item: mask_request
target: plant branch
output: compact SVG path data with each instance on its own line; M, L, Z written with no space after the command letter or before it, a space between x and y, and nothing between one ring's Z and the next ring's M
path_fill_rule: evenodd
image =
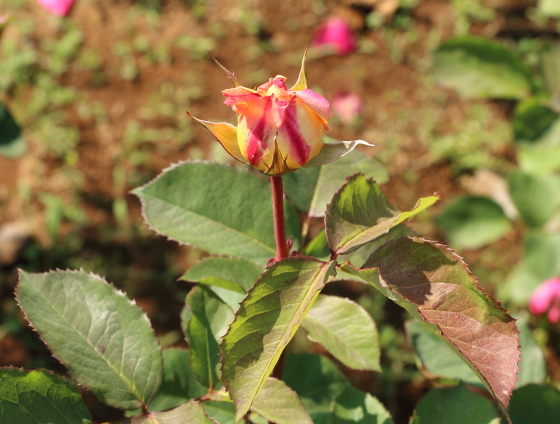
M273 215L276 246L276 252L275 261L278 261L289 256L289 252L286 237L284 213L283 200L283 185L281 176L274 176L270 177L272 192Z
M289 256L289 250L286 238L284 211L284 205L283 198L284 196L282 178L281 176L270 176L272 192L273 215L276 246L276 252L275 261L279 261ZM284 365L285 352L283 350L278 361L272 372L272 377L279 379L281 379Z

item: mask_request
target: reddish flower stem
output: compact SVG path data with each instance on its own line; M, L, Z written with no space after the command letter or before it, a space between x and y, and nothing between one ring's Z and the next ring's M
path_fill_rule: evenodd
M275 261L279 261L289 256L289 250L286 238L283 199L284 194L283 191L282 176L270 176L272 192L273 215L276 246L276 252ZM284 365L285 352L283 351L277 363L272 372L272 377L279 379L281 379Z
M289 256L289 252L286 237L283 201L283 185L281 176L273 176L270 177L272 192L273 215L276 246L276 253L275 260L278 261Z

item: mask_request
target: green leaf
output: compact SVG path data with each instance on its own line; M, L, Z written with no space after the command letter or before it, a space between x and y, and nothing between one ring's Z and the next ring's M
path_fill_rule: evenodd
M521 170L534 175L546 175L560 171L560 143L557 145L548 145L540 142L536 145L520 145L517 149L517 159ZM552 128L547 134L547 139L549 134L553 135L557 133L557 138L560 142L560 119L554 123Z
M40 424L45 423L68 424L92 424L91 418L79 392L65 379L46 370L27 371L14 368L0 368L0 422L7 424L13 423L22 424Z
M245 415L279 359L281 353L291 339L319 292L334 273L335 263L327 263L308 257L301 256L287 258L270 266L265 271L247 295L236 314L235 318L223 340L221 347L223 381L236 407L238 420Z
M529 142L519 142L516 147L517 153L517 159L521 170L534 175L540 175L547 176L556 171L560 171L560 118L558 118L536 139ZM542 125L540 121L534 123L528 122L528 125L534 124L538 129ZM555 83L559 85L560 90L560 83L554 73ZM556 102L560 102L560 92L556 96ZM560 66L560 56L558 60L558 66ZM529 122L532 117L528 117ZM560 107L556 105L557 110Z
M206 414L220 424L234 424L235 422L236 412L233 403L225 401L204 401L202 404Z
M23 155L27 150L27 144L21 133L21 130L19 126L4 104L0 102L0 156L4 156L10 158L15 158Z
M502 209L499 205L490 199L484 197L474 196L465 196L454 199L444 210L435 221L444 231L452 246L470 249L475 249L491 243L501 238L511 227L511 221L507 218Z
M279 424L311 424L313 423L296 393L289 388L283 381L273 378L269 378L265 383L262 389L254 400L251 410L269 421Z
M560 261L557 259L560 258L560 234L556 233L548 233L537 231L531 231L526 235L523 243L524 253L523 257L527 270L538 278L541 282L548 278L556 276L560 273Z
M165 410L176 407L192 399L199 398L207 393L208 389L197 382L189 365L191 361L189 350L176 348L163 349L163 362L164 366L163 373L163 381L156 395L151 402L149 412Z
M145 314L121 292L96 275L75 271L60 271L41 274L33 274L20 271L20 281L16 290L17 299L29 322L39 333L55 357L63 363L77 382L88 388L105 403L120 409L131 410L146 406L158 390L162 376L162 357L155 335Z
M275 256L276 251L272 215L271 189L268 181L239 169L224 165L205 162L184 162L166 170L150 183L133 191L142 201L144 217L155 231L181 243L193 246L216 255L233 256L249 260L260 265L265 265L268 259ZM294 248L297 249L299 237L299 222L295 210L286 204L286 226L287 236L293 236Z
M531 97L518 103L515 109L512 123L514 134L516 141L533 142L539 140L559 117L559 115L548 107L545 101L536 97Z
M516 305L526 307L533 292L543 281L543 280L533 273L528 267L525 261L523 259L517 263L513 270L504 283L497 286L497 298L502 300L511 302Z
M353 141L325 142L324 143L322 148L318 155L304 165L304 167L315 167L324 165L336 161L350 153L359 145L365 145L371 147L375 146L363 140L355 140Z
M555 0L539 0L537 6L539 12L546 16L554 18L560 18L560 4Z
M520 364L519 379L517 383L517 388L533 383L541 383L545 381L547 377L546 364L544 354L540 346L532 336L532 331L524 321L519 320L515 323L520 331L521 360Z
M444 246L418 238L405 237L386 244L375 252L360 270L345 264L344 268L349 272L353 272L382 292L386 296L404 308L436 334L441 335L442 339L460 355L481 380L497 400L501 408L506 414L510 396L516 384L520 352L518 346L518 331L513 320L501 306L483 292L477 280L470 272L460 257Z
M406 329L416 353L424 369L434 377L438 377L462 381L472 385L479 386L481 382L473 371L457 356L455 352L436 335L425 328L419 321L413 320L405 322ZM540 383L546 380L546 366L542 350L538 344L533 338L530 329L523 321L519 320L515 323L520 331L521 358L519 376L516 387L520 387L532 383Z
M349 260L353 264L361 266L374 251L387 242L405 236L417 236L419 235L407 227L403 223L389 229L389 232L372 241L365 244L359 249L348 254L339 256L337 261L342 262ZM321 229L315 238L314 237L304 249L304 254L308 256L312 256L321 260L329 260L331 255L327 240L325 231ZM336 280L346 280L351 276L345 272L337 275Z
M220 383L219 372L219 344L234 316L230 307L215 294L205 286L196 286L187 296L186 303L190 310L192 315L186 327L186 336L189 344L191 356L191 364L194 375L201 384L208 387L210 391Z
M336 161L322 167L310 168L302 168L283 177L285 191L287 196L298 209L307 213L311 217L323 217L327 204L335 193L344 183L347 176L359 172L363 173L366 177L375 179L380 185L388 180L388 171L382 164L358 151L354 150L353 152Z
M560 203L560 181L557 177L551 176L542 176L532 175L517 171L513 171L508 176L509 191L511 198L524 221L529 225L534 227L538 227L546 223L550 218L555 208Z
M550 94L552 98L551 102L557 110L560 105L560 83L558 76L560 73L560 45L558 42L550 41L543 44L540 51L540 62L543 78ZM559 18L560 16L560 4L553 0L550 4L554 3L556 8L556 12Z
M394 424L391 416L382 404L376 398L369 394L364 393L348 386L336 399L333 406L332 419L331 424L350 424L352 423L367 424L373 423L378 424Z
M391 228L388 233L385 234L375 240L364 245L361 248L346 255L340 255L337 260L341 263L348 260L355 266L362 266L373 252L383 245L390 241L407 236L416 237L419 235L402 223ZM349 276L345 273L339 274L337 279L343 279Z
M496 42L484 38L467 35L455 37L442 44L436 51L434 57L434 77L437 83L447 88L455 89L463 98L489 98L520 99L528 96L532 88L531 73L516 55Z
M328 245L325 232L322 228L317 235L311 240L304 250L305 255L314 257L321 260L328 260L331 255Z
M554 423L558 422L558 417L560 417L560 391L552 386L544 385L527 385L514 391L511 401L510 411L513 424Z
M192 400L170 411L160 412L154 412L147 415L138 415L123 422L123 424L205 424L218 424L218 423L206 415L202 406L196 401Z
M339 396L349 384L347 380L334 364L326 357L319 355L307 353L293 355L287 355L285 361L283 376L284 382L299 395L308 412L312 417L316 424L324 417L328 417L330 423L331 406L335 398Z
M421 322L414 320L410 320L405 323L406 331L422 366L428 373L435 377L462 381L477 386L483 386L479 378L455 352L437 335L424 327Z
M321 344L337 359L347 366L354 369L381 371L379 361L380 355L379 338L376 326L372 318L362 307L348 299L334 296L320 295L304 319L301 325L308 333L310 339Z
M363 245L385 234L393 227L422 211L436 202L439 198L435 196L421 198L410 212L399 212L386 198L375 181L368 179L362 174L357 174L348 178L345 184L334 196L332 200L327 206L325 224L327 238L330 249L336 254L346 254L356 250Z
M237 258L223 257L207 257L199 261L184 274L180 279L207 285L219 287L226 289L245 295L246 291L250 289L263 270L263 268L249 261Z
M490 401L472 392L462 385L453 388L433 389L420 401L414 414L411 420L411 424L500 424L500 418L498 412Z

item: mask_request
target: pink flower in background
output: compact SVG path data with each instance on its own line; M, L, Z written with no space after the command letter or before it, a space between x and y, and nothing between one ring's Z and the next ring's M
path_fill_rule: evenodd
M332 100L332 107L342 122L347 125L353 124L357 118L361 116L363 108L363 102L361 96L357 93L341 91L334 96Z
M8 14L4 15L0 15L0 35L1 35L3 31L11 20L11 16Z
M335 53L339 55L345 55L350 53L355 50L356 46L354 36L350 27L346 21L341 18L332 18L325 24L319 28L315 36L312 44L317 47L324 48L333 48Z
M71 7L75 0L37 0L40 5L45 9L53 14L61 17L66 16L69 12Z
M548 312L548 321L552 324L557 324L560 320L560 277L558 278L551 278L542 283L534 292L529 302L529 309L532 314L539 315Z

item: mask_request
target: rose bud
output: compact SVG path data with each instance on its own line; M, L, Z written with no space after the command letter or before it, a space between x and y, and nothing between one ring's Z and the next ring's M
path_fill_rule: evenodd
M359 94L352 92L338 92L332 99L332 108L338 116L343 124L350 125L354 123L362 114L363 104L362 98Z
M199 120L191 116L194 120L210 130L230 155L239 161L249 164L263 173L270 176L285 175L303 166L317 155L321 150L323 133L328 130L327 120L333 116L327 99L307 88L303 63L300 75L295 85L289 89L285 85L286 78L280 75L259 86L256 90L240 86L233 74L223 68L237 87L224 90L225 104L231 106L238 116L238 127L225 123L215 123Z
M75 0L37 0L40 5L45 9L55 15L61 17L66 16L69 12L71 7Z
M552 324L557 324L560 320L560 278L551 278L542 283L533 293L529 302L529 308L530 312L536 315L547 313L548 321Z
M346 55L352 52L356 49L356 44L354 36L350 27L344 19L336 17L330 19L327 23L321 26L316 33L312 43L314 47L324 50L325 54L329 53L328 50L332 49L336 55Z

